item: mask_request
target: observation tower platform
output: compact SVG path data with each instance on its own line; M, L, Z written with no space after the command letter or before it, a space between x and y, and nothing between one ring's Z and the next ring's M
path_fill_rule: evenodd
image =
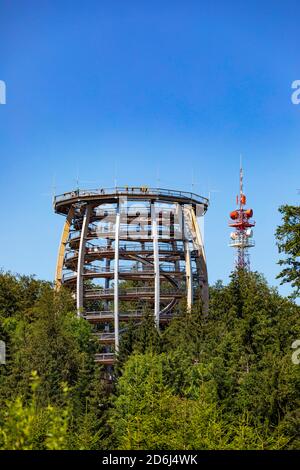
M167 323L176 313L182 301L186 302L187 308L191 309L195 300L202 300L204 308L208 306L208 285L206 261L202 233L198 221L206 213L208 206L208 199L193 193L166 189L128 186L108 189L80 190L71 191L55 197L53 203L55 212L65 217L58 255L55 281L58 289L63 285L68 287L73 293L78 313L93 325L95 334L101 346L102 352L96 355L96 361L108 365L114 364L119 348L120 336L129 321L140 322L145 312L153 311L153 318L157 329Z

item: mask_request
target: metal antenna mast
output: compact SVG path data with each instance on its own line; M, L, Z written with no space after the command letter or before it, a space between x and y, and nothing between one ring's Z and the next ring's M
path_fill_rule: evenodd
M253 210L243 208L246 204L246 197L243 188L243 171L242 164L240 164L239 191L236 202L238 208L230 213L231 221L229 222L229 226L235 229L230 235L231 240L230 241L229 246L235 248L236 252L235 261L235 267L238 269L250 270L250 265L248 249L254 246L256 244L252 238L253 234L252 227L255 227L255 222L251 218L253 215Z

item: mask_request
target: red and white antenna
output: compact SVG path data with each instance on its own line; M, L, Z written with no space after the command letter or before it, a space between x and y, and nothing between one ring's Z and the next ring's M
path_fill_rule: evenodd
M253 234L252 227L255 227L255 222L251 218L253 215L253 210L243 208L246 204L246 197L243 190L243 169L241 163L240 169L239 194L236 199L237 209L231 212L230 215L231 220L229 223L230 227L234 228L230 235L231 240L230 241L229 246L235 248L236 252L235 261L235 267L238 269L250 270L250 265L248 249L256 245L252 238Z

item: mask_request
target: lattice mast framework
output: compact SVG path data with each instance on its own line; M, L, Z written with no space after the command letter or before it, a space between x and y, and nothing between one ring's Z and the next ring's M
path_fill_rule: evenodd
M230 241L229 246L235 248L235 268L238 269L250 270L250 262L248 249L256 245L252 238L253 234L252 227L255 227L255 222L251 218L253 215L253 210L243 208L246 204L246 197L243 190L243 169L241 165L240 170L239 193L236 199L237 209L230 213L231 221L229 222L229 226L235 229L230 235L231 240Z
M208 206L208 200L192 193L154 188L121 187L111 189L79 190L54 197L54 210L66 217L59 249L56 272L56 284L58 288L63 284L70 288L76 301L78 314L84 317L93 325L103 351L96 356L98 362L109 365L114 363L115 355L119 349L120 336L129 321L140 322L145 309L152 311L157 328L169 321L178 309L180 301L185 301L189 310L197 299L202 299L205 309L208 303L208 287L206 261L202 234L197 220L197 216L203 216Z

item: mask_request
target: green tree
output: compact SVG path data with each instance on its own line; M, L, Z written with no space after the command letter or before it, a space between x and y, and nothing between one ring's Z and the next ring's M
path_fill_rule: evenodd
M43 450L58 450L67 448L68 434L68 424L70 417L70 411L68 407L61 408L49 405L40 408L36 395L36 392L39 386L39 379L35 370L31 375L31 391L29 400L25 400L20 396L6 402L0 413L0 450L30 450L34 449ZM62 393L67 394L68 390L66 386L62 386Z
M289 282L294 289L294 296L297 297L300 292L300 206L282 205L279 210L282 215L282 225L277 228L276 232L277 244L280 252L287 256L278 263L284 267L278 277L282 279L282 283Z
M12 405L12 411L15 404L21 409L20 413L29 413L32 408L30 404L31 396L30 378L32 370L36 370L39 377L39 384L34 397L35 403L40 412L39 418L35 423L46 423L43 419L51 409L58 410L63 414L66 407L71 411L71 417L68 421L69 440L67 445L71 448L82 448L83 444L88 448L100 448L103 423L102 415L106 409L100 408L104 401L105 392L100 381L100 369L95 365L94 356L97 345L92 335L91 326L83 318L78 318L74 310L73 300L69 292L63 289L56 293L50 285L44 284L41 288L39 294L23 307L13 308L12 301L11 322L9 329L5 319L3 323L10 346L7 364L1 367L0 374L0 402L2 407L6 406L8 400ZM91 434L95 437L92 443L86 439L84 444L84 428L88 434L88 424ZM69 390L68 396L63 392L62 384L66 384ZM15 290L18 286L18 282L12 276L12 284ZM9 419L14 420L12 412Z
M184 385L187 390L181 390L181 394L175 394L170 387L170 377L165 377L168 355L148 353L144 354L133 354L126 364L123 376L119 379L116 396L110 418L110 424L113 431L113 446L118 449L170 450L183 449L277 449L286 445L288 438L283 435L271 434L266 426L257 422L247 414L237 416L224 414L222 408L218 402L216 393L203 364L189 365L195 369L192 380Z
M57 294L48 283L4 273L0 274L0 330L7 341L9 354L7 364L0 369L0 447L7 449L46 449L50 448L83 449L108 449L112 447L122 449L296 449L300 447L300 367L291 361L292 342L300 337L300 308L293 300L281 297L275 289L269 287L262 275L241 270L233 273L227 286L219 282L210 289L210 312L202 312L201 305L195 305L190 313L182 304L175 318L159 332L155 328L152 312L146 312L140 324L124 324L118 368L113 387L109 391L94 360L94 354L97 348L90 325L75 314L73 300L69 292L63 289Z
M52 288L46 287L42 295L31 309L30 315L19 320L11 338L11 355L8 365L11 373L7 379L11 392L25 394L28 389L28 379L32 369L36 370L40 378L40 385L38 391L39 398L43 402L59 403L62 397L60 384L64 382L76 392L76 388L88 387L88 376L94 365L90 326L87 322L75 315L71 298L69 293L62 290L58 293L54 292Z

